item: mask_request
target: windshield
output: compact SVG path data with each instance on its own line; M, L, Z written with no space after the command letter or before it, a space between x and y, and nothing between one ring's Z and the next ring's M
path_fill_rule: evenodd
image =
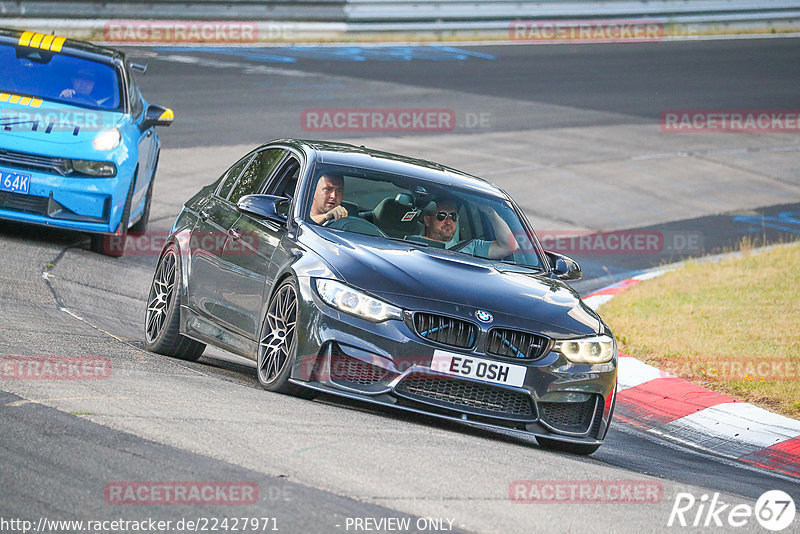
M407 242L412 245L432 251L448 251L526 267L541 268L541 263L531 235L510 202L503 198L477 193L473 190L447 186L415 177L394 174L366 168L325 164L315 166L305 213L310 222L339 230Z
M58 53L50 52L34 48L0 45L0 91L39 98L98 110L120 110L121 104L118 75L116 69L109 65Z

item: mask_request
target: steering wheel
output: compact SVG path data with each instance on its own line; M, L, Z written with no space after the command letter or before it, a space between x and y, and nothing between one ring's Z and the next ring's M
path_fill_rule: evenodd
M323 226L334 229L349 231L362 234L383 237L388 237L379 227L359 217L353 216L349 216L336 219L331 219L323 223Z

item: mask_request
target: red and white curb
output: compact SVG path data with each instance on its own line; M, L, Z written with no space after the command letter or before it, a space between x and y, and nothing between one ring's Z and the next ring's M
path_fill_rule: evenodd
M800 477L800 421L779 415L750 404L742 402L679 378L640 361L623 353L619 353L618 374L618 391L615 412L615 418L645 430L702 450L795 477ZM639 275L596 291L583 299L586 304L595 309L619 293L643 280L664 274L665 269Z

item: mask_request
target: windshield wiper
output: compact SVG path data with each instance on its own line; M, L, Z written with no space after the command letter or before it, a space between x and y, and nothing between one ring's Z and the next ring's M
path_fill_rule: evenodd
M403 243L407 244L411 244L423 247L428 247L431 246L427 243L420 241L413 240L409 240L402 238L391 237L387 236L386 239Z
M518 267L524 268L530 270L543 271L543 268L539 266L535 266L517 263L512 261L506 260L494 260L501 263Z

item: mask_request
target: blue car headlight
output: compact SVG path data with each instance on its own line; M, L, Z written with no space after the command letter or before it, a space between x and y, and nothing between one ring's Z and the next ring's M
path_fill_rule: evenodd
M80 160L69 160L72 170L81 174L94 177L111 177L115 176L117 171L116 166L113 162L102 161Z
M599 364L611 361L616 352L616 343L614 337L602 333L602 335L576 339L566 340L557 340L552 349L562 354L569 360L575 363L580 363Z
M390 319L402 319L402 309L370 296L345 284L329 279L316 279L316 289L321 299L330 306L343 312L375 322L380 322Z
M110 129L99 132L93 140L93 145L97 150L106 151L116 148L120 143L122 138L120 130L115 127Z

